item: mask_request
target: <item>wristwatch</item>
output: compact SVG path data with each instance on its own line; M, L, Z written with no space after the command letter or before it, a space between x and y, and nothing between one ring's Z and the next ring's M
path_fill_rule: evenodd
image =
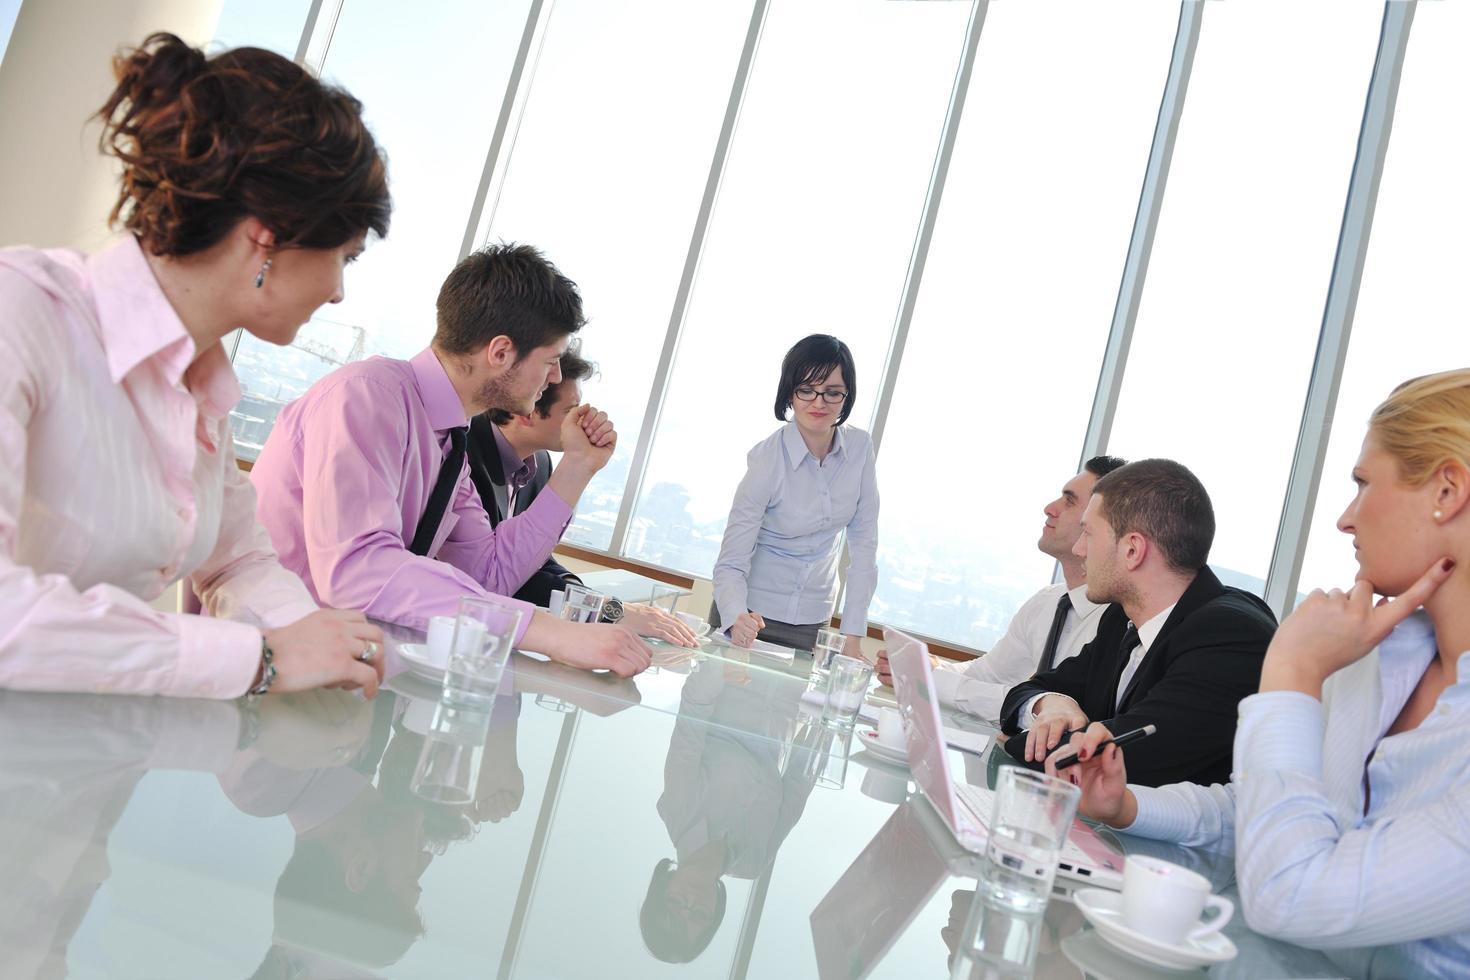
M606 597L600 621L604 623L618 623L624 618L625 614L624 602L616 597Z

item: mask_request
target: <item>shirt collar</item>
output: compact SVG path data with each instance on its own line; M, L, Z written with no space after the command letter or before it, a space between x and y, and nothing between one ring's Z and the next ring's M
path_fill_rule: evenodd
M1145 654L1163 628L1170 614L1178 603L1176 602L1158 613L1142 625L1136 627L1140 640L1140 648Z
M431 347L426 349L409 360L414 372L418 392L427 412L430 424L436 432L468 426L468 421L463 405L443 365Z
M1079 618L1084 618L1092 613L1096 609L1106 605L1105 603L1094 603L1086 598L1087 585L1085 581L1074 589L1067 590L1074 610Z
M519 490L526 485L535 469L534 463L535 457L520 458L499 426L492 424L493 436L499 451L502 471L505 475L507 485Z
M1384 705L1401 705L1406 703L1411 690L1419 681L1438 651L1433 624L1422 607L1404 619L1379 643L1379 667ZM1463 671L1463 662L1460 677L1461 684L1469 679Z
M804 459L811 455L795 421L786 423L782 433L782 440L785 447L789 465L793 470L800 466ZM844 446L844 437L841 427L837 425L834 429L833 443L828 458L842 453Z
M186 374L192 374L190 389L203 404L208 415L223 417L239 402L242 392L220 343L196 358L196 344L159 285L135 237L128 235L86 259L102 340L112 381L118 383L142 363L153 358L171 386L180 387Z

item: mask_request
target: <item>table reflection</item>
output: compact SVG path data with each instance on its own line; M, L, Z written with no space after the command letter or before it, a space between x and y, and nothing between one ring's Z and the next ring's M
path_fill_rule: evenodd
M525 782L516 761L516 725L520 710L519 696L498 697L493 707L475 799L467 804L450 805L426 801L409 788L426 735L410 726L420 709L413 699L387 692L371 704L357 700L357 714L367 719L358 750L337 765L314 769L293 769L251 749L241 752L220 779L227 796L241 811L258 817L287 816L296 834L294 850L274 889L274 942L254 977L337 976L345 968L382 968L395 964L426 930L419 907L420 880L430 863L456 842L473 839L481 823L498 821L518 808Z
M817 778L813 767L804 765L788 750L799 718L801 688L776 674L750 670L741 662L713 658L700 661L684 683L679 712L664 763L664 788L656 806L675 853L655 864L638 920L648 950L665 963L686 963L703 953L724 918L727 901L724 877L755 880L771 866L781 845L801 815Z
M682 672L623 680L516 656L491 711L470 801L435 804L412 792L413 776L437 705L437 687L398 676L375 702L339 691L231 702L0 692L0 976L346 978L385 976L651 976L677 969L681 976L945 976L971 903L980 862L958 846L928 802L907 795L906 771L881 769L892 791L874 791L874 761L859 751L833 789L823 788L820 732L800 702L805 679L728 652L697 653ZM1226 929L1240 955L1210 971L1214 977L1455 975L1464 968L1430 942L1370 950L1318 952L1258 937L1239 914ZM1063 883L1044 916L1034 976L1148 976L1147 967L1108 948L1081 919ZM1234 899L1232 856L1117 835L1121 848L1189 866ZM972 782L988 781L997 759L950 754ZM574 709L559 715L533 707L536 694L553 696Z

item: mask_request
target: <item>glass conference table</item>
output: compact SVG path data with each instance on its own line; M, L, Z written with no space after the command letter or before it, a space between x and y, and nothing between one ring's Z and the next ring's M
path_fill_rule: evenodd
M855 747L839 762L808 763L814 719L801 709L806 668L711 644L690 657L663 647L663 666L629 680L572 670L517 654L495 705L472 805L426 803L409 790L437 689L402 674L374 702L331 691L233 702L0 692L0 976L97 978L604 977L943 977L965 918L978 865L957 847L905 774ZM1105 947L1061 897L1049 909L1035 976L1148 977L1151 969ZM1254 936L1238 914L1228 929L1241 955L1213 972L1238 977L1396 975L1389 959L1338 959ZM1229 893L1230 859L1120 836L1121 845L1195 866ZM973 781L987 778L987 760L954 752L955 769Z

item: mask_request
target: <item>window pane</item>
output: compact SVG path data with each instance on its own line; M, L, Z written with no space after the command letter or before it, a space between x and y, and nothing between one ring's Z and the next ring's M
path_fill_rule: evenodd
M1173 43L1179 7L1172 3L1100 5L1088 0L1040 4L993 4L988 12L943 203L880 453L882 515L878 587L871 618L984 650L1000 636L1016 607L1050 579L1055 564L1036 550L1044 506L1072 475L1086 427Z
M853 348L861 387L851 423L864 426L870 416L971 7L961 3L896 3L889 0L772 0L687 318L647 474L624 548L632 556L707 577L712 568L747 450L777 426L771 407L783 353L798 339L815 331L837 334Z
M1412 26L1352 332L1300 583L1301 590L1350 586L1357 573L1350 539L1335 529L1335 521L1354 494L1350 478L1371 411L1400 383L1416 376L1470 365L1470 302L1464 272L1470 265L1470 243L1464 232L1470 225L1470 138L1461 122L1464 92L1470 91L1470 64L1463 55L1470 43L1470 8L1463 4L1419 4Z
M19 12L21 0L0 0L0 63L3 63L3 58Z
M693 4L680 0L560 0L553 9L500 199L490 226L490 239L534 243L580 285L590 323L583 336L584 353L599 365L599 376L583 387L585 400L610 414L621 436L615 457L584 492L566 540L600 549L607 549L623 491L750 14L747 3Z
M394 211L388 239L370 243L361 260L347 272L345 302L321 309L289 348L279 348L244 336L235 360L245 395L234 416L238 453L253 459L280 408L341 363L380 353L404 359L426 347L435 331L434 303L440 285L457 258L530 0L493 5L467 0L406 7L390 0L346 0L325 62L323 76L349 89L365 105L365 118L388 157Z
M294 59L303 33L311 5L311 0L227 0L223 5L210 50L246 46L261 47Z
M1368 0L1233 0L1207 6L1109 450L1129 458L1168 456L1192 468L1211 495L1218 524L1210 563L1225 580L1260 593L1269 566L1332 265L1384 5Z

